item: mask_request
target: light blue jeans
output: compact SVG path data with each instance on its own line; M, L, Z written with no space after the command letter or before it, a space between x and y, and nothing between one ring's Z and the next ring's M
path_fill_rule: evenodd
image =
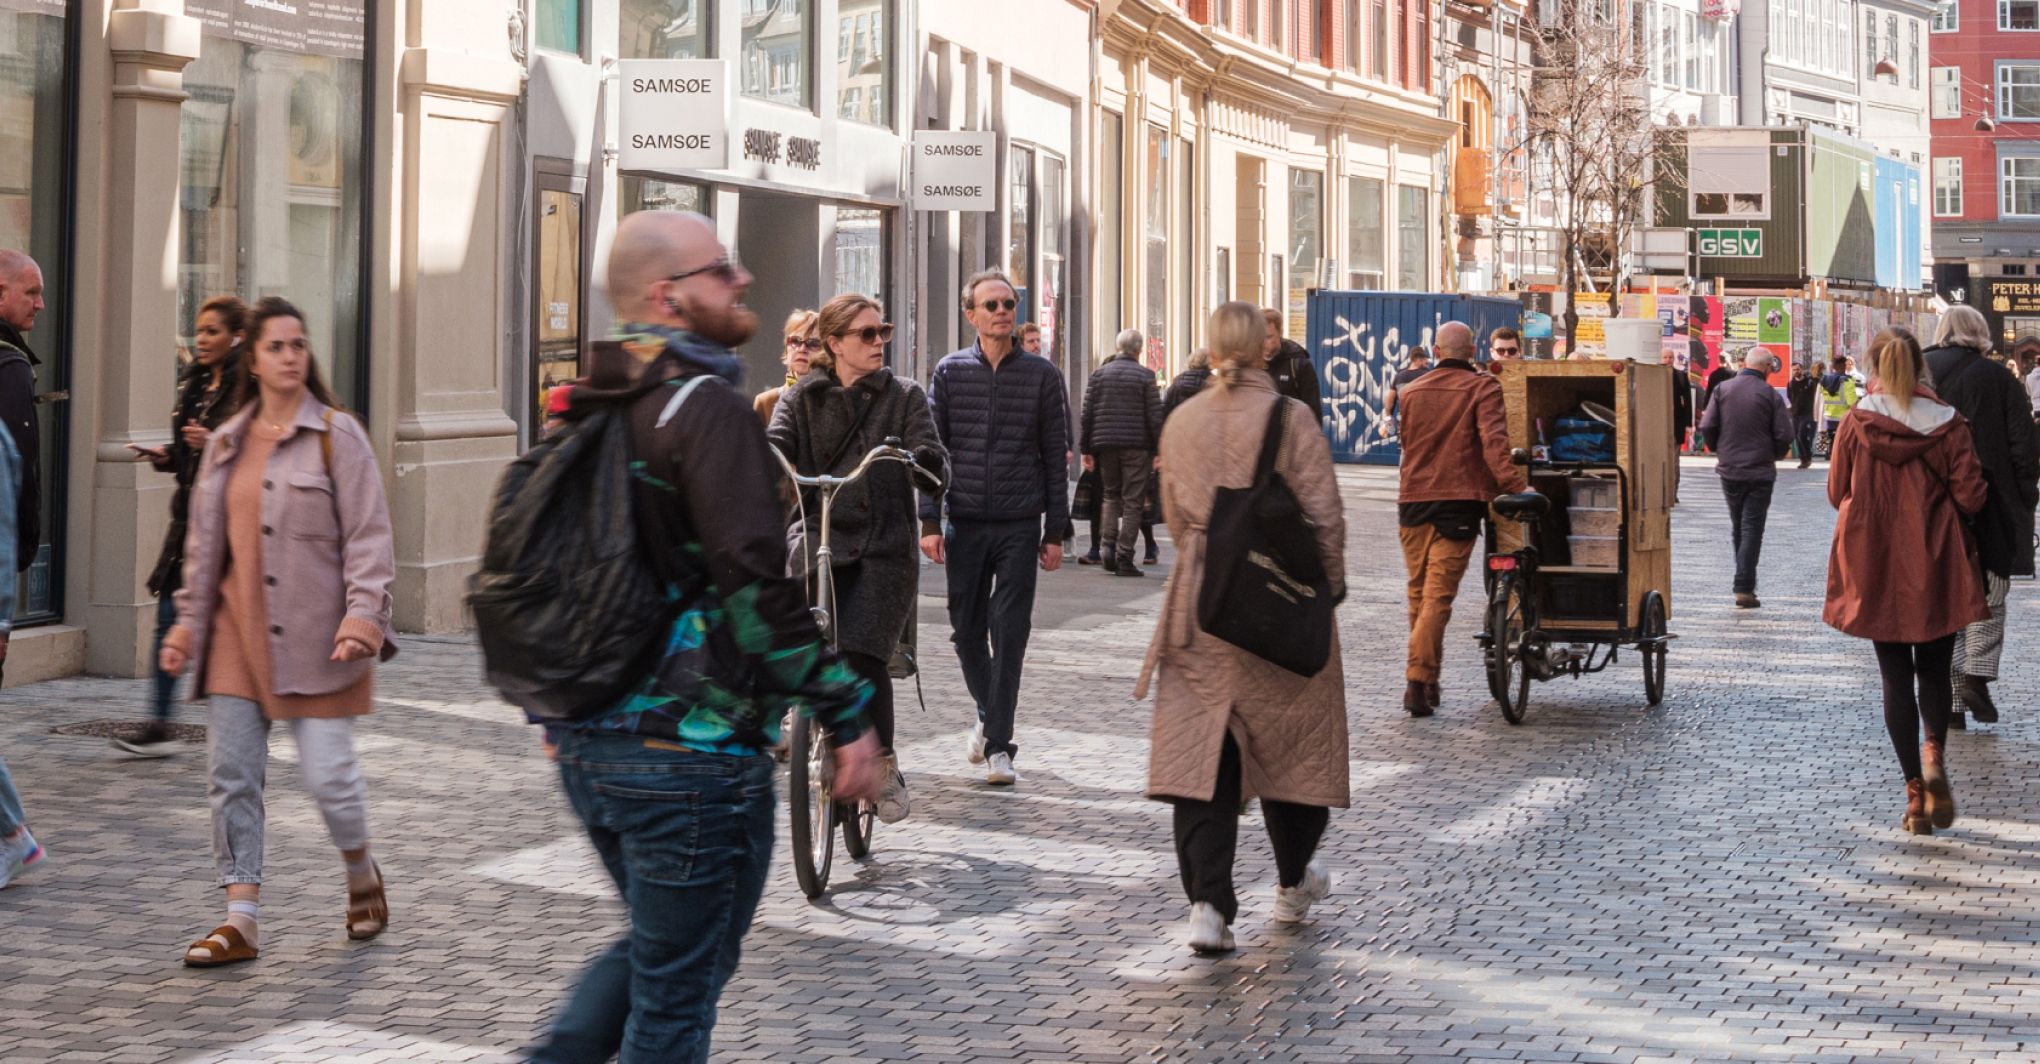
M230 696L210 695L208 732L209 778L208 792L212 813L215 858L221 886L262 882L265 835L264 790L271 723L255 702ZM360 850L369 843L364 782L353 747L351 717L287 720L298 750L300 775L319 809L334 844L342 851Z
M4 759L0 759L0 839L8 838L25 827L25 816L19 795L8 772Z

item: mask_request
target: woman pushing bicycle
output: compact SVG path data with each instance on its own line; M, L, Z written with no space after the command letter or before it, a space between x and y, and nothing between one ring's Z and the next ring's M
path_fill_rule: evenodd
M810 370L782 397L766 435L802 476L845 475L855 469L870 451L893 439L912 453L917 466L945 488L948 481L947 455L936 433L924 393L916 383L896 377L885 366L885 347L894 332L875 299L844 293L821 307L814 327L823 347L814 355ZM876 688L869 709L885 756L885 781L875 809L878 819L889 824L907 817L911 805L894 750L894 700L889 664L917 601L919 531L914 476L902 463L874 464L863 478L841 489L832 511L833 571L840 650L849 664ZM790 563L801 573L814 563L821 511L810 492L803 519L796 515L788 538L805 538L806 552L790 552Z

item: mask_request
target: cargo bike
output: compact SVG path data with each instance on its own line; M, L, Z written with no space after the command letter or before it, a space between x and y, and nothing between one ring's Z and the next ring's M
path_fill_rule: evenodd
M1484 582L1488 598L1480 636L1489 688L1510 725L1524 721L1532 682L1598 673L1618 664L1622 650L1633 650L1641 660L1646 703L1655 707L1664 695L1671 609L1670 515L1678 472L1673 410L1674 367L1615 360L1501 362L1490 365L1503 388L1512 456L1526 471L1531 491L1494 498L1485 528Z

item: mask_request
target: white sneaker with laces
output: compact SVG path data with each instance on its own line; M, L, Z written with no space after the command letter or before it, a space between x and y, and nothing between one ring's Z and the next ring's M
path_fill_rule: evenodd
M988 784L1005 786L1014 784L1017 778L1010 755L1003 752L991 755L986 773L986 780Z
M897 754L886 754L885 759L885 780L880 794L875 803L875 814L881 823L894 824L909 817L911 806L907 785L899 768Z
M1303 881L1294 887L1277 887L1275 908L1272 917L1273 922L1280 924L1298 924L1306 921L1312 905L1328 896L1331 886L1331 877L1321 861L1313 860L1308 864Z
M967 744L967 758L971 764L983 764L986 759L985 749L986 741L983 723L979 721L975 726Z
M45 851L29 832L25 827L13 839L0 838L0 888L4 888L25 870L41 861L45 855Z
M1210 903L1193 903L1189 922L1187 943L1192 950L1199 953L1212 953L1232 951L1235 947L1235 940L1229 926Z

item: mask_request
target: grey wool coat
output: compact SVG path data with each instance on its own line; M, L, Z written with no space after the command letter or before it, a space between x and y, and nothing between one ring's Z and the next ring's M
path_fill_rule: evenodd
M1218 489L1249 486L1273 403L1294 403L1276 466L1296 496L1314 530L1335 598L1345 595L1345 520L1328 445L1307 405L1278 395L1270 375L1249 369L1233 387L1210 385L1179 407L1164 427L1161 444L1161 498L1165 517L1179 555L1167 585L1162 610L1135 695L1139 700L1154 686L1148 797L1213 800L1223 740L1229 732L1241 751L1242 801L1254 797L1325 807L1349 805L1349 756L1343 671L1336 632L1327 665L1314 677L1301 677L1202 631L1197 622L1197 601L1205 564L1205 531Z
M838 492L830 518L840 649L889 660L915 606L919 573L917 499L912 472L899 462L876 462L862 480ZM947 455L937 435L925 395L918 385L882 369L845 388L829 370L815 370L787 389L775 411L766 435L802 475L844 475L854 470L868 452L894 436L947 486L949 476ZM813 492L806 496L807 544L802 557L800 513L789 515L789 565L794 574L808 571L819 543L820 502Z

